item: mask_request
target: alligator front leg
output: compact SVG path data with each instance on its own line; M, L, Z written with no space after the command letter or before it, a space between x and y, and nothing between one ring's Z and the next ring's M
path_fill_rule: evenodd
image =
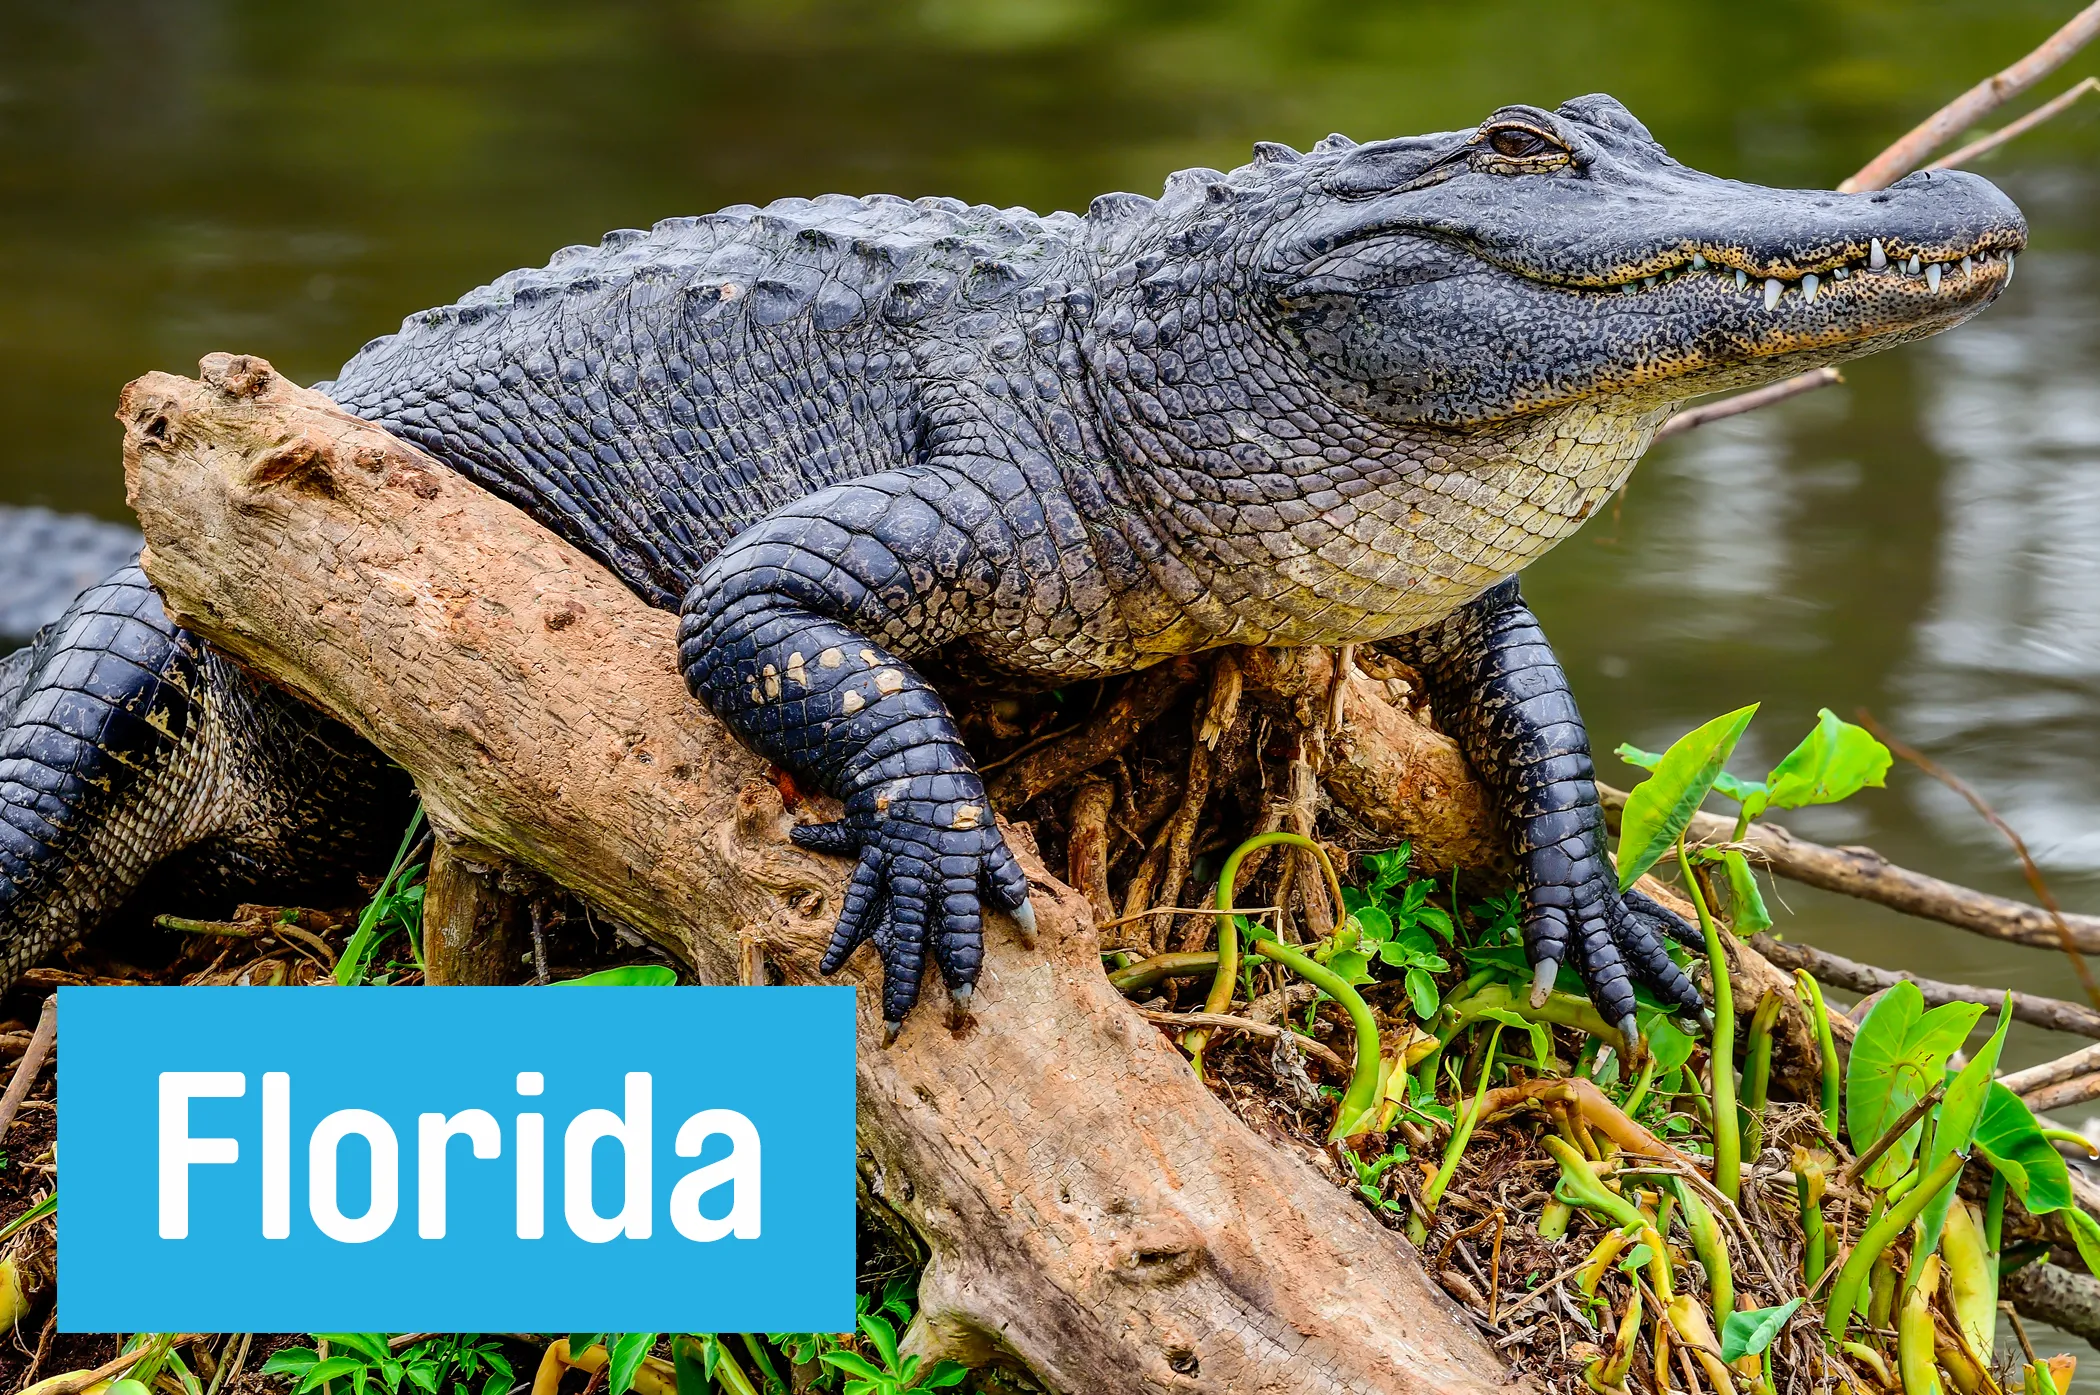
M858 858L822 968L833 973L863 941L874 941L885 969L882 1009L891 1038L916 1002L929 948L960 1011L967 1009L982 962L981 909L985 895L1032 930L1027 881L999 831L982 781L942 699L904 659L961 637L966 616L984 613L1015 552L1008 523L983 488L944 471L897 471L829 489L785 507L741 534L710 564L683 603L680 661L691 690L753 750L843 800L845 817L834 823L796 827L792 836L804 847Z
M1533 1003L1541 1004L1563 962L1577 969L1598 1009L1632 1041L1636 1038L1634 983L1639 981L1678 1009L1704 1015L1702 995L1666 953L1662 935L1698 947L1699 932L1638 891L1621 894L1605 848L1605 830L1587 734L1561 666L1512 578L1492 588L1443 622L1395 641L1395 649L1415 666L1427 686L1432 707L1504 811L1519 862L1526 948L1535 971Z

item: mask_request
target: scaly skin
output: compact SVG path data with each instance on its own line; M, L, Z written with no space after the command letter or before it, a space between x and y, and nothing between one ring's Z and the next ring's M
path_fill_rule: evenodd
M1581 723L1550 653L1506 582L1618 489L1674 403L1937 332L1975 312L2001 288L2025 233L2017 211L1983 180L1942 171L1857 198L1732 184L1675 165L1622 106L1591 96L1554 111L1506 107L1476 131L1358 145L1334 136L1306 154L1266 144L1242 170L1181 172L1161 200L1105 195L1083 216L838 195L670 221L508 276L367 346L324 391L516 503L611 567L647 599L680 612L680 661L694 694L756 750L844 801L842 821L797 830L803 844L858 859L829 963L872 938L885 965L884 1014L893 1030L915 1002L929 953L961 1002L980 971L983 904L1026 914L1026 890L948 710L912 661L946 648L1045 684L1110 674L1218 645L1402 641L1429 673L1435 704L1506 805L1524 863L1529 944L1544 973L1572 962L1614 1021L1630 1015L1635 980L1690 1009L1699 998L1654 939L1660 911L1619 898L1603 848ZM1952 267L1931 279L1872 261L1912 255Z
M343 727L275 689L259 684L167 619L157 595L134 564L87 590L31 645L0 661L0 926L0 978L7 980L99 925L153 875L169 897L227 901L259 888L355 895L355 874L383 855L384 828L407 818L409 787L403 775Z

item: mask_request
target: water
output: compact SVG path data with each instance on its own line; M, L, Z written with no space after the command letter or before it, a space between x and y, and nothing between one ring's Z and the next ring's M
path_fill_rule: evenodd
M208 350L256 351L305 381L321 377L404 315L610 228L789 194L884 191L1069 209L1110 188L1155 192L1171 168L1241 163L1255 138L1306 145L1332 129L1364 138L1470 126L1498 104L1613 91L1689 164L1767 183L1833 184L1936 104L2023 52L2070 13L2068 0L1758 6L1637 3L1431 7L1324 0L836 3L318 4L97 0L57 5L0 2L0 501L122 515L113 404L122 382L151 368L190 372ZM2068 907L2100 909L2100 256L2100 100L1985 163L2030 213L2035 241L2002 303L1963 331L1847 368L1848 385L1666 443L1645 464L1622 502L1533 570L1527 585L1567 663L1600 745L1659 745L1699 720L1756 698L1766 704L1741 767L1782 753L1826 704L1847 717L1862 705L1974 783L2023 831ZM1906 865L2005 894L2026 894L2004 843L1954 796L1905 769L1887 791L1791 820L1807 836L1873 845ZM1789 886L1790 932L1855 956L1936 976L2076 995L2059 960ZM2022 1033L2017 1062L2070 1045Z

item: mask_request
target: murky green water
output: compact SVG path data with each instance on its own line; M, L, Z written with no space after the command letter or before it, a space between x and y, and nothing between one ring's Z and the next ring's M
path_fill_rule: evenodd
M406 314L606 229L787 194L878 190L1072 209L1110 188L1155 192L1171 168L1240 163L1255 138L1306 144L1332 129L1364 138L1470 125L1499 103L1613 91L1688 163L1764 182L1831 185L1938 102L2022 52L2071 12L2070 2L1471 5L1046 0L892 3L301 4L80 0L0 4L0 497L120 515L114 397L124 380L152 367L188 371L210 349L258 351L295 376L317 379ZM1756 755L1778 755L1826 704L1847 715L1863 704L1974 782L2024 831L2069 906L2100 910L2100 146L2100 102L1986 164L2029 210L2035 243L2001 305L1959 333L1852 367L1848 386L1658 448L1623 502L1535 569L1528 588L1559 644L1603 749L1624 738L1653 746L1717 711L1762 698ZM1811 837L1871 843L1910 866L2014 895L2023 888L2001 841L1948 793L1904 770L1888 791L1795 823ZM1857 956L1944 977L2076 992L2057 960L1789 887L1795 932Z

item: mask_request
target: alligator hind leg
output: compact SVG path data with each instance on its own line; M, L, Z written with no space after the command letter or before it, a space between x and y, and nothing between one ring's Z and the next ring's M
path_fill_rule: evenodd
M32 645L0 661L0 988L50 953L98 928L157 870L180 871L185 888L208 896L284 887L349 886L349 872L383 858L388 828L398 830L409 809L406 778L345 729L252 679L169 620L145 576L133 565L86 591Z
M1526 947L1536 972L1535 1000L1542 1001L1562 963L1575 968L1605 1018L1635 1040L1635 983L1645 985L1667 1004L1703 1016L1702 995L1665 951L1663 936L1697 947L1699 934L1662 906L1637 892L1621 894L1605 846L1605 831L1586 730L1558 660L1512 578L1492 588L1443 622L1395 641L1393 646L1422 676L1433 707L1503 811L1519 863Z

